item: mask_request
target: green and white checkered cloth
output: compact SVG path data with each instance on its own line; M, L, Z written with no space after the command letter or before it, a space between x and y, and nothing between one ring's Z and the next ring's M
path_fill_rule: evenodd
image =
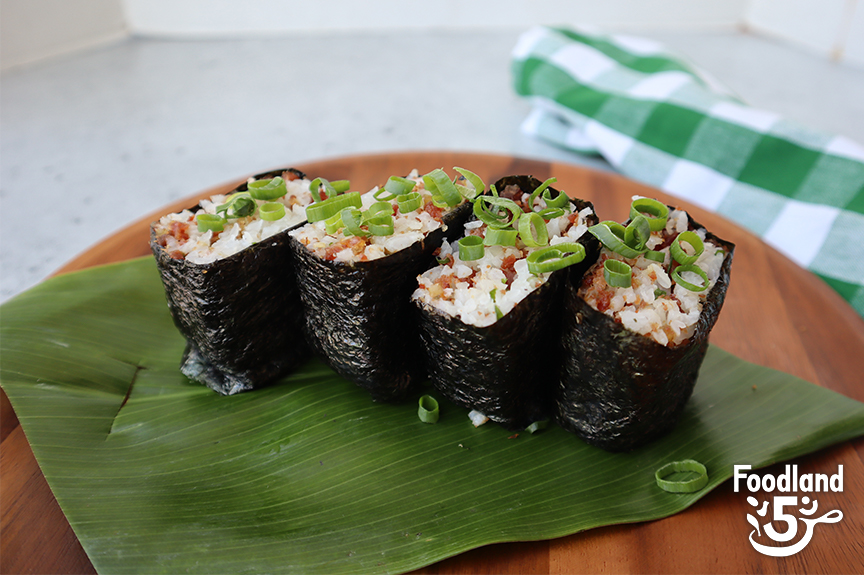
M536 27L522 34L512 53L512 65L516 92L532 99L535 108L523 124L523 131L580 153L599 154L623 174L722 215L759 235L763 240L826 281L864 317L864 148L847 138L816 132L787 120L774 113L749 107L704 73L683 62L654 41L626 36L604 36L560 28Z

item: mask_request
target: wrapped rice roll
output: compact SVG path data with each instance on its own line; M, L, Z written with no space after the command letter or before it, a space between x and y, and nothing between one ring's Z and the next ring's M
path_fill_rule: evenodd
M296 290L291 254L287 246L289 230L305 221L305 206L311 203L310 183L302 172L290 168L257 175L229 194L214 196L183 212L167 215L152 224L150 245L157 262L174 322L188 342L181 363L182 374L222 394L229 395L260 387L289 372L311 355L302 336L302 307Z
M464 239L443 246L438 255L440 264L419 275L413 298L421 314L421 334L426 351L431 380L436 389L450 400L511 429L521 429L552 416L552 393L557 373L560 306L560 290L569 274L580 275L596 255L600 245L586 230L598 221L590 202L569 199L563 193L530 176L511 176L497 181L493 189L501 191L498 199L476 199L474 211L480 218L466 223ZM496 215L491 208L501 208Z
M357 192L331 197L314 207L317 214L309 216L309 223L292 232L290 244L295 256L299 290L305 308L307 340L336 372L367 390L375 401L397 400L405 396L414 385L426 377L414 310L410 300L416 276L434 262L433 253L444 239L460 233L472 206L465 198L482 192L482 183L474 186L452 181L440 168L420 178L415 169L407 178L391 177L383 188L376 188L362 195Z
M557 421L562 427L579 435L588 443L613 451L630 450L672 430L693 390L708 344L708 337L724 301L735 246L711 234L685 212L639 196L634 201L628 226L605 221L589 230L604 243L599 258L580 281L568 285L564 315L564 362L557 395Z

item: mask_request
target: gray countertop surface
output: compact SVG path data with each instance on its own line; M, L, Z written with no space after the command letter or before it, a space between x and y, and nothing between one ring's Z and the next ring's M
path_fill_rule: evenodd
M511 88L509 55L521 30L473 31L445 31L318 34L276 38L221 40L162 40L137 38L2 74L0 82L0 297L4 301L37 283L79 253L133 221L173 201L226 181L280 166L358 153L440 149L499 153L567 162L609 170L605 161L560 150L521 134L519 126L530 108ZM752 106L773 111L818 130L840 134L864 144L864 70L832 62L789 45L743 33L719 32L652 32L639 34L662 42L718 78Z

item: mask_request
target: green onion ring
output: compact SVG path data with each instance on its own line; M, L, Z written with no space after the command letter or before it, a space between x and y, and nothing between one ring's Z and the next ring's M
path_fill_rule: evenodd
M548 221L555 218L559 217L565 214L565 212L562 208L556 207L548 207L543 209L536 212L535 213L545 220Z
M394 199L398 196L412 192L416 184L413 180L398 176L391 176L385 184L383 190L389 192L390 196L386 198L382 198L375 195L376 199L383 200L390 200ZM376 194L381 192L380 189Z
M363 213L363 221L369 221L376 217L379 217L388 215L392 217L393 211L393 205L387 201L378 201L371 204Z
M273 200L283 196L287 193L287 188L284 179L280 177L276 177L271 179L265 179L249 182L247 185L248 190L252 197L257 200Z
M608 259L604 261L604 278L607 284L612 287L620 287L627 288L632 286L632 268L624 262L613 259Z
M533 210L534 202L538 195L542 193L553 183L557 182L557 180L554 176L546 180L531 193L528 204L529 208Z
M548 426L549 420L540 420L532 423L527 427L526 426L526 431L532 434L534 434L547 428Z
M626 231L623 225L613 221L605 221L588 228L588 231L598 239L606 248L627 258L635 258L646 251L645 249L637 250L625 244L624 239Z
M418 418L424 423L428 423L432 424L437 422L439 419L439 406L437 400L428 395L423 395L418 402Z
M259 208L259 214L262 220L269 221L276 221L281 219L286 215L285 205L280 202L271 202L263 204Z
M519 234L526 247L539 247L547 245L549 239L547 229L543 218L535 212L523 214L518 220Z
M225 204L220 205L216 209L216 213L225 212L225 218L239 218L252 215L257 207L257 204L249 192L239 192L232 195Z
M325 224L325 231L328 235L332 235L338 232L344 225L341 217L341 213L336 213L336 214L324 220Z
M449 208L457 205L462 202L462 197L455 185L450 179L448 175L442 169L438 168L423 176L423 180L426 187L434 196L437 196L438 200L446 203Z
M631 203L630 218L633 219L640 214L647 219L649 223L651 231L659 231L665 228L668 218L669 211L667 206L657 200L649 198L637 198Z
M493 184L491 184L490 187L490 194L494 197L499 197L499 195L496 186Z
M460 193L467 199L471 200L481 194L485 191L485 184L479 176L472 172L466 169L458 167L454 167L453 169L465 178L470 183L473 188L473 191L465 192L460 189ZM462 186L465 190L469 190L469 188Z
M370 232L360 228L363 223L363 213L357 207L345 207L340 213L344 226L350 233L350 235L359 236L366 236L370 235Z
M691 231L684 231L677 236L670 246L670 252L673 258L679 263L684 265L691 264L697 261L699 257L704 251L704 244L701 238L695 233ZM679 243L683 241L687 243L694 249L695 253L692 255L687 254Z
M659 468L655 473L655 480L658 486L665 491L672 493L691 493L696 492L704 488L707 484L709 479L705 466L697 461L688 458L688 460L676 461L666 464ZM671 481L664 478L677 472L690 472L697 473L699 476L693 479L682 481Z
M528 268L531 273L536 275L542 273L550 272L559 270L584 260L586 253L584 246L578 243L567 242L545 247L530 253L527 257Z
M495 245L504 246L515 246L519 232L517 230L500 228L487 227L484 239L484 245L491 246Z
M222 232L227 221L226 219L218 215L204 213L196 215L196 219L199 232L211 231L218 232Z
M338 195L339 194L346 192L350 189L350 180L336 180L338 181L329 182Z
M400 195L396 198L400 213L408 213L414 211L422 207L422 197L420 193L412 191L408 193Z
M655 298L659 298L667 295L666 291L662 289L655 289L654 292L654 296Z
M651 261L659 263L665 263L665 253L658 251L652 251L650 250L641 255Z
M463 261L472 261L480 259L485 255L485 248L483 244L483 238L475 235L469 235L462 238L458 241L459 247L459 258Z
M388 236L394 234L394 226L392 216L388 216L386 219L379 217L373 219L368 222L367 227L371 235L378 236Z
M389 201L395 199L397 196L385 188L379 188L373 193L373 197L378 201ZM384 194L388 194L385 197Z
M680 265L674 268L671 273L672 280L677 284L692 292L701 292L708 288L709 282L706 272L696 265L694 264L686 264L684 265ZM700 286L695 285L688 282L681 277L681 273L690 272L695 273L701 277L704 283Z
M323 201L334 198L338 195L338 193L334 186L328 180L321 178L316 178L309 184L309 191L311 192L313 203L317 203ZM325 198L322 199L321 192L321 188L323 185Z
M651 233L649 221L643 215L637 215L627 226L625 229L624 243L628 246L636 250L645 250L645 245L649 238Z
M305 211L307 220L311 222L323 221L341 212L344 208L351 207L361 208L362 204L360 193L355 191L336 196L320 202L307 206Z
M553 198L551 196L550 191L551 190L547 189L542 192L541 198L546 202L547 207L556 208L563 208L571 203L570 202L569 197L563 192L559 191L558 195Z
M524 213L521 207L517 203L510 199L493 196L478 196L473 203L473 212L475 216L489 227L497 228L518 227L517 223L520 216ZM486 204L496 207L494 211L486 208ZM509 211L509 215L504 213Z

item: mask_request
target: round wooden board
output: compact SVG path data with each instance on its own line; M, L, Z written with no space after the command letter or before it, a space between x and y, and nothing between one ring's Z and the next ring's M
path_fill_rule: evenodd
M792 374L864 402L864 322L835 292L813 275L786 259L753 235L722 218L622 177L570 165L493 155L452 152L405 152L340 158L294 166L314 177L351 180L353 189L364 190L383 182L389 175L460 166L476 171L487 183L509 174L532 174L542 180L555 175L558 188L593 202L600 219L625 220L632 194L651 196L684 208L716 235L737 244L730 286L723 311L710 339L716 345L744 359ZM817 534L806 548L790 558L772 558L758 554L746 540L751 529L745 518L749 508L742 493L733 493L730 481L686 511L660 521L602 528L549 541L488 545L421 569L420 573L730 573L753 572L864 573L862 538L864 525L864 440L858 439L797 460L801 473L826 472L844 464L844 492L820 494L820 508L843 509L844 520ZM0 573L90 573L95 572L46 483L4 393L2 397L0 464L2 469ZM135 222L76 258L57 272L62 273L149 254L149 223L161 215L192 206L197 198L232 190L243 179L199 193ZM781 466L769 471L781 474Z

